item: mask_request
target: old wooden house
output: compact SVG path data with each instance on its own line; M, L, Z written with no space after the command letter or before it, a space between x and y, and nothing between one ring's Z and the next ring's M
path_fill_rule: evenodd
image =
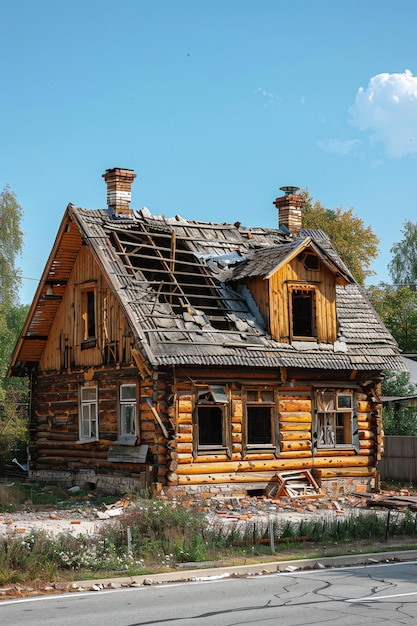
M276 229L248 228L236 224L189 221L180 217L153 216L146 207L136 211L129 208L134 171L114 168L102 175L107 185L107 209L91 210L68 205L12 359L9 374L30 378L30 409L29 474L33 479L112 491L150 486L177 491L250 492L263 489L278 472L308 469L322 488L361 483L367 489L377 484L383 437L378 389L383 370L402 370L404 366L395 342L323 232L301 228L301 197L293 187L282 188L284 194L273 202L280 213Z

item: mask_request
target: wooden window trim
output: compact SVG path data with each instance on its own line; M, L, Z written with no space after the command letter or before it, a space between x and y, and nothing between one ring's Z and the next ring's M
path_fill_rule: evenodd
M193 393L193 429L194 433L193 438L193 453L194 457L204 455L217 454L221 451L231 457L231 434L230 411L230 395L227 386L216 383L210 383L195 385ZM201 444L200 441L199 407L206 408L218 408L221 412L221 417L222 443ZM199 401L199 391L207 390L211 392L212 398L216 398L216 392L211 390L211 387L216 388L223 388L225 396L224 401L206 400ZM223 395L220 392L219 398Z
M346 389L338 387L316 387L313 391L313 404L314 408L312 440L313 438L313 453L318 450L354 450L358 454L360 446L357 421L356 394L354 388ZM326 410L324 406L319 406L318 397L319 393L333 395L333 407ZM338 401L341 396L348 396L351 398L350 407L344 407L340 406ZM337 430L343 430L343 442L337 442ZM339 416L343 419L343 425L337 421ZM328 414L328 422L323 422Z
M244 454L260 452L273 452L277 457L279 450L279 444L278 440L279 436L278 417L278 388L272 385L245 385L242 389L242 406L243 410L242 431L242 450ZM271 407L271 439L270 443L249 443L249 437L248 414L248 407L257 405L248 399L248 392L254 392L258 392L258 399L263 391L270 391L274 394L272 402L265 402L259 401L259 406Z
M317 295L318 289L318 285L311 283L298 282L296 283L292 283L287 285L288 290L289 328L290 341L307 341L312 342L317 341L319 332L318 325L318 299ZM309 293L312 295L312 311L311 315L312 329L311 334L307 335L299 335L294 333L294 321L293 298L294 291L301 291Z

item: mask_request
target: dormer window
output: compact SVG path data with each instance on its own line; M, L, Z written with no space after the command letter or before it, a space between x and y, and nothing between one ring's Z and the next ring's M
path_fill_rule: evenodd
M291 336L292 339L311 339L317 337L316 320L316 289L300 285L300 288L294 287L290 290L290 306Z

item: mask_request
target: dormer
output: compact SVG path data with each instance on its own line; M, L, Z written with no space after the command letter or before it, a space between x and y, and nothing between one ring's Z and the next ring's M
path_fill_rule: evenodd
M352 280L348 272L335 254L330 242L321 231L319 237L313 236L319 231L311 231L311 236L302 237L301 218L302 197L295 193L298 188L292 187L284 187L286 195L276 200L275 204L280 212L280 228L288 235L285 243L255 248L247 253L246 260L238 265L233 273L232 280L242 282L247 286L264 318L268 331L275 340L282 343L309 342L332 344L337 340L338 328L336 308L336 284L345 285Z

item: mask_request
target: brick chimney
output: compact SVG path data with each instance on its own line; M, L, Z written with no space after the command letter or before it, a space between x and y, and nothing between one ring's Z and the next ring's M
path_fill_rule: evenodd
M108 170L102 175L107 185L107 206L117 215L131 215L132 211L129 206L131 199L131 185L136 176L133 170L121 168L106 169Z
M279 188L285 195L276 199L273 203L278 210L278 220L279 226L283 226L293 235L298 236L302 226L302 215L301 208L304 203L302 196L297 194L299 187L287 186Z

